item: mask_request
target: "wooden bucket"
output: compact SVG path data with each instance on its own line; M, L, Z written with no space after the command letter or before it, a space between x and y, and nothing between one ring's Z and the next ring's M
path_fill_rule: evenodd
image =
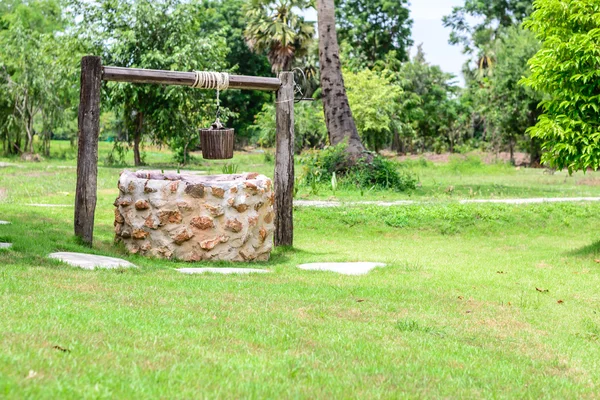
M234 129L222 128L224 129L217 129L209 128L209 129L200 129L202 154L204 159L217 160L233 159L234 147Z

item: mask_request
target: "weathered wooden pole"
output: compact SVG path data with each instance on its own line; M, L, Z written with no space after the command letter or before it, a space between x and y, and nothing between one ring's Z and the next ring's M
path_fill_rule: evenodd
M196 72L190 72L168 71L106 66L103 69L103 80L108 81L136 83L159 84L187 86L193 86L196 80ZM255 90L270 91L277 91L281 85L279 78L236 75L229 75L229 89L236 89Z
M294 183L294 74L290 72L283 72L280 74L281 86L277 93L276 116L276 146L275 181L274 185L275 191L275 233L274 240L275 246L293 246L293 205Z
M81 66L80 99L78 118L78 148L77 181L74 216L74 227L75 235L81 239L83 243L91 247L93 242L94 219L97 197L98 151L100 107L100 96L102 77L102 62L100 57L92 56L82 57Z

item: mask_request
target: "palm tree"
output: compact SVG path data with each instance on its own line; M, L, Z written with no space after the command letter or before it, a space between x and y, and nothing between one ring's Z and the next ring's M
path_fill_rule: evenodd
M348 144L348 151L354 159L368 155L358 133L349 104L344 84L341 66L335 21L335 9L334 0L317 0L319 43L319 54L322 95L326 122L331 145L335 145L347 140Z
M286 71L291 70L294 59L305 56L315 33L313 24L306 22L304 18L294 13L293 8L303 9L309 7L309 0L253 0L247 5L246 12L248 22L244 33L248 46L256 53L266 53L272 67L273 72Z

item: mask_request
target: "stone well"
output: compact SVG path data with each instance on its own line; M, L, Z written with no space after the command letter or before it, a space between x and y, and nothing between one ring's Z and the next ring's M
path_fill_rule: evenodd
M129 252L163 258L191 261L211 260L236 261L265 261L269 259L273 241L274 222L272 181L265 176L254 173L232 175L202 176L183 174L167 174L151 171L132 172L124 171L119 180L119 196L115 202L115 226L116 240L124 243Z

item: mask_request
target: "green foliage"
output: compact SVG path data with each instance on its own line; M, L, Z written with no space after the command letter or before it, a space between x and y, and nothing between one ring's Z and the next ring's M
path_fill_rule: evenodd
M437 148L441 151L451 149L458 140L456 136L462 135L464 126L467 122L462 117L466 112L468 116L468 105L456 100L456 95L459 90L452 75L443 72L440 67L431 65L425 60L425 56L420 45L418 51L411 61L398 66L391 80L402 89L404 93L401 102L402 108L397 115L402 124L396 131L401 149L405 151L424 151Z
M450 42L454 44L463 44L465 51L469 53L477 49L481 49L494 41L499 31L510 26L517 26L531 13L533 0L465 0L463 6L454 7L452 13L444 18L444 25L452 29L450 38Z
M86 1L74 0L73 6L78 14L84 16L77 34L98 54L102 54L105 64L129 67L169 70L213 70L222 71L226 69L225 60L227 49L224 37L218 32L202 32L202 23L205 16L205 9L201 3L176 0L153 2L146 0L102 0ZM127 138L134 143L134 153L136 164L140 161L138 147L143 135L156 142L167 143L175 149L181 163L186 163L190 149L194 148L198 139L197 129L210 124L214 118L214 94L203 90L193 90L184 87L172 86L120 84L106 85L106 96L110 105L123 119Z
M247 24L244 6L247 2L246 0L202 0L203 16L201 20L201 31L206 33L219 32L222 36L227 38L227 46L229 50L226 56L226 63L233 73L251 76L269 76L271 72L271 66L266 56L254 52L248 47L243 33ZM273 101L273 93L258 91L250 91L228 90L221 94L222 103L231 110L235 110L237 116L229 120L228 125L236 130L236 141L243 143L248 140L253 132L248 128L253 124L255 115L259 113L264 103Z
M305 55L313 39L315 32L313 24L306 21L298 14L298 10L303 10L310 7L310 1L304 0L250 0L244 8L247 18L247 25L244 33L249 47L259 54L266 53L272 66L273 72L286 71L290 70L295 59Z
M315 101L313 102L301 102L294 105L294 109L295 149L297 153L306 148L323 148L328 142L327 131L324 119L323 107L321 101ZM276 142L276 112L274 104L266 103L263 107L262 111L256 115L255 122L251 128L254 133L255 140L258 145L265 147L274 147Z
M18 1L12 2L0 16L0 136L6 153L34 152L33 141L36 135L41 136L43 154L48 155L52 131L76 116L72 109L77 97L75 86L69 83L77 79L76 68L78 49L64 31L67 21L63 19L59 2L51 0L22 2Z
M512 155L517 144L529 151L534 162L539 162L541 156L539 146L536 140L532 140L526 133L527 129L535 124L540 113L538 105L543 98L540 92L518 84L523 77L529 75L528 60L535 55L540 46L539 42L532 33L516 27L512 27L505 30L501 36L494 43L496 61L493 74L487 78L483 79L478 91L478 95L481 100L479 109L485 117L489 129L497 135L502 144L507 144Z
M405 171L400 172L398 164L376 154L370 162L366 159L352 160L346 149L346 143L335 146L331 146L319 151L305 152L300 160L303 167L303 183L311 187L313 194L317 194L316 188L319 182L325 183L330 181L334 192L341 185L347 185L364 189L389 189L399 191L404 191L416 188L417 180L413 175Z
M346 57L351 65L361 68L372 68L378 61L383 60L390 52L399 61L406 61L408 57L408 50L412 44L411 35L412 21L409 17L408 0L336 0L336 18L339 28L337 33Z
M223 166L222 171L222 173L228 175L236 174L238 171L239 167L237 164L233 163L227 163Z
M364 70L356 73L345 71L344 78L349 102L356 125L364 145L371 150L378 151L391 143L392 135L392 120L400 113L399 102L403 90L398 86L392 84L390 74L386 71L379 73L368 70Z
M542 48L530 61L531 75L523 81L532 89L546 93L549 99L542 103L544 111L536 126L529 131L531 135L542 139L545 152L543 159L558 169L566 169L571 173L577 170L596 169L600 168L600 72L598 68L600 57L598 50L600 46L600 4L593 0L538 0L534 2L535 11L525 25L542 41Z

